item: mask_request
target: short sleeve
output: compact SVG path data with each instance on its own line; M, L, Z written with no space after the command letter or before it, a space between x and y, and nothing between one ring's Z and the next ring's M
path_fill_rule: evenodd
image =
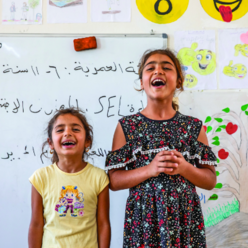
M193 139L197 140L201 130L202 126L202 121L196 118L193 118L192 123L191 130L191 134L193 138Z
M119 149L108 153L107 158L106 156L105 170L107 171L113 169L121 168L126 166L129 163L133 162L135 159L135 155L133 152L133 146L131 142L127 142L123 147Z
M43 197L43 193L44 185L42 178L41 171L41 169L38 169L38 170L33 173L33 174L29 179L30 183L32 184L42 197Z
M99 195L109 183L109 179L107 175L104 170L100 169L99 170L99 175L98 184L97 195Z
M217 166L217 159L211 148L211 147L208 146L199 141L195 141L193 145L191 147L190 154L191 158L193 158L196 165L198 164L202 164L211 165Z

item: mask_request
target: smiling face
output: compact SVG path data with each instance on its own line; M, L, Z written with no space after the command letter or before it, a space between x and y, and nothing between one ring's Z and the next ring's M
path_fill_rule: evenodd
M146 62L143 71L141 81L141 88L146 92L148 100L157 100L162 101L166 99L172 101L174 93L178 84L177 75L177 71L175 66L171 59L167 56L162 54L154 54L149 57Z
M188 73L185 77L184 86L188 88L192 88L196 86L198 82L197 78L193 75L189 74Z
M187 9L189 2L189 0L148 0L150 1L144 0L136 0L136 3L139 10L144 17L150 21L156 23L161 24L170 23L175 21L181 17Z
M216 58L215 53L214 53L211 51L206 49L202 49L197 51L196 52L196 58L192 65L192 67L194 70L195 71L201 75L206 75L210 74L214 72L216 68Z
M60 115L55 122L53 126L52 135L52 140L48 140L50 148L55 150L59 158L63 156L67 157L70 156L75 156L82 157L85 149L89 144L86 141L86 135L84 127L82 123L79 118L70 114L66 114L64 115Z
M247 69L244 65L240 64L237 64L233 66L234 77L238 79L242 79L246 77L245 76L247 75Z
M203 8L206 12L209 15L213 18L217 20L225 22L229 22L235 20L236 20L244 16L248 11L247 4L248 6L248 0L201 0L201 3Z

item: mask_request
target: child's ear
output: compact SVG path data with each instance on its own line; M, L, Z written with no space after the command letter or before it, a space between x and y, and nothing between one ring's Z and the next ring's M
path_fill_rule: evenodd
M47 137L47 141L51 150L55 149L54 148L54 146L52 140L51 140L48 138Z
M176 88L181 88L182 84L182 80L180 79L178 79Z
M92 146L91 145L91 141L90 140L86 140L85 143L85 148Z
M144 89L142 79L140 79L140 85L142 91Z

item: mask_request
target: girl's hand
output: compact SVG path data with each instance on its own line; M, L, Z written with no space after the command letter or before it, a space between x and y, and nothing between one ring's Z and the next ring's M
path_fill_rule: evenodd
M186 169L188 165L188 164L181 153L177 151L162 151L157 154L153 160L147 167L148 173L150 177L155 177L159 175L161 173L170 174L168 175L182 174Z
M147 167L147 169L149 177L156 177L161 173L169 174L173 172L178 166L177 162L174 161L178 158L175 155L170 152L166 151L162 151L158 153L153 160Z

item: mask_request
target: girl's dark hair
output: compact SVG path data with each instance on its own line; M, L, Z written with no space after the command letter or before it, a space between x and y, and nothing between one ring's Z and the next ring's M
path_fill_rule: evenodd
M88 122L86 118L83 113L83 111L77 108L72 107L70 108L57 110L52 118L48 123L48 125L45 131L49 139L52 141L52 132L54 125L54 124L59 116L63 115L70 114L76 117L80 120L84 127L86 134L86 141L88 141L90 143L89 148L93 147L92 146L93 140L93 129L91 125ZM58 162L59 160L58 156L55 150L54 150L52 158L51 157L52 163ZM48 145L48 141L45 141L42 146L42 150L43 154L45 154L44 151L45 147ZM83 161L85 154L87 157L87 152L84 151L82 159Z
M145 52L140 60L139 66L139 70L138 72L140 81L142 78L142 76L145 65L150 56L154 55L155 54L160 54L168 56L171 59L175 66L176 67L178 84L181 86L177 89L180 91L184 91L183 84L185 77L183 72L181 63L180 62L174 53L169 49L158 49L156 50L148 50ZM178 110L179 109L179 105L175 102L173 100L172 105L172 106L174 110ZM137 91L142 91L142 89L141 89Z

